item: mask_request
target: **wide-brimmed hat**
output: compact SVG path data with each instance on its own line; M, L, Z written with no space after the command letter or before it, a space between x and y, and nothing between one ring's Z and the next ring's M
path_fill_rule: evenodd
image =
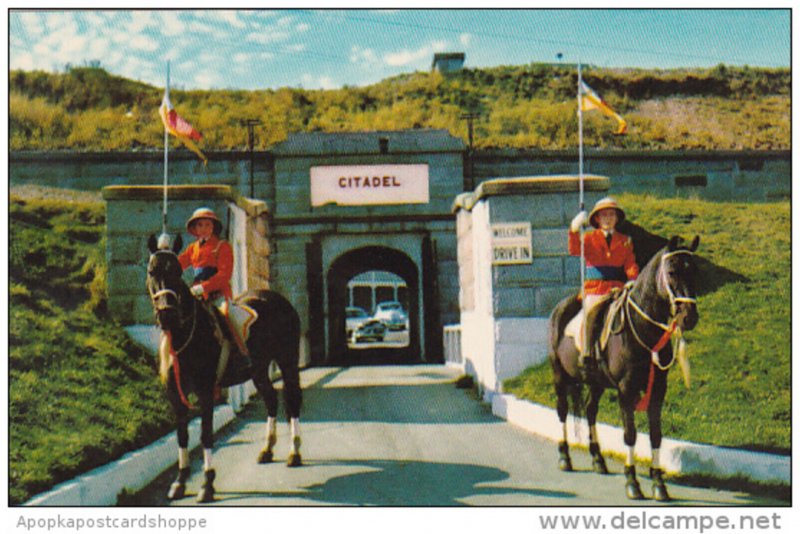
M194 223L201 219L208 219L212 221L214 225L214 234L218 236L222 233L222 224L214 211L206 207L202 207L195 210L192 215L188 220L186 224L187 232L197 237L197 234L194 229Z
M614 209L617 211L618 219L617 224L622 223L625 219L625 213L621 207L618 204L614 198L610 197L605 197L597 202L589 215L589 222L593 227L597 228L600 226L595 222L595 217L600 210L607 209Z

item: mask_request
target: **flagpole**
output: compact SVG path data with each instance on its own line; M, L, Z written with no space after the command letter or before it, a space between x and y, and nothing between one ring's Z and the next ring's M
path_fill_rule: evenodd
M583 135L582 80L581 64L579 60L578 65L578 77L577 96L578 108L579 138L579 212L585 211L584 194ZM584 315L583 328L583 353L588 354L588 347L584 347L587 341L586 328L585 282L585 270L586 266L585 255L584 230L582 223L579 230L580 250L580 284L581 306Z
M162 231L162 234L167 234L167 216L168 194L168 150L169 144L168 131L165 125L164 132L164 172L163 195ZM169 100L170 72L170 64L167 60L167 71L165 91L165 100Z

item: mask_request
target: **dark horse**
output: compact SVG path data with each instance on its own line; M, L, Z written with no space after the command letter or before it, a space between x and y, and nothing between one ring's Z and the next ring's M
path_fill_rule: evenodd
M572 397L576 414L584 407L589 428L590 448L594 470L604 474L608 472L597 440L596 423L599 400L606 388L617 388L624 428L624 440L629 452L625 463L626 493L629 499L644 499L636 475L633 450L636 440L634 411L643 391L648 391L640 409L647 409L652 455L650 472L655 500L669 500L659 458L659 448L662 440L661 413L667 387L667 374L674 357L669 339L674 334L693 329L698 321L694 278L696 270L693 254L700 241L696 236L690 246L684 246L679 237L675 237L646 264L636 281L618 295L620 314L615 314L605 347L594 346L599 358L598 372L583 381L577 367L579 353L572 338L563 335L568 321L582 308L578 296L568 297L559 303L550 316L549 358L553 370L559 420L563 426L563 439L558 446L560 455L559 466L563 471L572 471L567 440L568 397ZM613 306L611 299L599 303L597 324L603 325ZM588 399L581 407L583 386L588 387Z
M197 497L198 502L213 502L215 472L212 467L214 390L221 347L214 333L214 324L210 308L193 296L181 277L182 271L177 255L183 243L179 234L171 250L166 244L160 248L155 236L151 236L148 244L151 254L148 265L147 288L153 304L157 322L164 333L163 340L171 339L171 347L162 340L161 363L162 378L166 381L167 394L176 418L179 453L179 475L169 490L168 499L183 498L190 471L188 456L188 419L190 407L187 397L191 391L197 396L201 417L201 441L204 448L204 463L205 481ZM247 343L252 363L250 377L265 402L268 417L265 448L260 452L258 460L262 464L272 460L274 446L277 440L276 423L278 396L269 377L269 366L274 360L281 371L286 414L291 424L292 446L288 466L301 466L299 427L299 417L302 399L298 364L299 360L300 320L290 302L276 292L261 290L240 299L259 314L251 329Z

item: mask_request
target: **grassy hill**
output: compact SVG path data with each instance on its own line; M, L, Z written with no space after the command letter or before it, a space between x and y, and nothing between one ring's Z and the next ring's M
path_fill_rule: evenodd
M49 194L43 199L39 189L33 195L11 192L10 204L9 291L9 503L19 504L40 492L146 444L170 430L170 413L158 382L154 359L132 343L119 325L114 323L106 312L104 231L105 209L102 201Z
M670 374L663 419L664 436L734 447L789 454L791 446L791 210L788 202L768 204L713 203L696 200L659 198L637 195L618 195L629 219L653 234L664 237L676 234L689 238L697 234L702 237L698 252L700 271L698 302L700 320L696 329L686 334L692 373L692 388L686 389L677 366ZM555 398L549 364L544 364L506 382L504 386L506 392L553 407ZM601 403L599 420L621 426L615 394L609 390ZM639 429L646 428L646 414L636 414Z
M577 147L576 71L570 66L535 64L464 70L446 77L437 72L417 72L393 77L369 86L327 90L282 89L246 91L238 90L189 91L172 90L172 100L177 110L205 135L200 148L211 150L243 150L246 146L246 129L240 122L246 118L260 119L264 125L257 128L256 149L265 149L295 132L385 130L416 128L442 128L467 141L467 128L463 113L479 113L475 123L475 147L484 148L500 147L560 149ZM719 66L712 69L649 70L586 68L583 77L629 124L629 134L621 137L613 136L614 125L599 113L586 114L585 139L591 146L610 150L627 149L739 149L770 150L790 148L790 70ZM111 151L156 150L163 144L163 129L157 111L164 89L114 76L99 68L81 67L58 74L18 71L9 72L9 145L11 150L42 150Z

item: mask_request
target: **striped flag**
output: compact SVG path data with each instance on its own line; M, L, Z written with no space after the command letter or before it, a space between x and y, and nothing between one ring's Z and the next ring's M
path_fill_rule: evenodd
M169 133L182 141L184 145L196 154L206 165L209 159L204 155L194 141L199 141L203 136L185 120L179 116L173 107L169 98L169 92L166 90L159 111L163 123L165 128Z
M624 135L627 130L627 122L621 116L611 109L608 105L593 89L588 86L585 82L581 81L580 86L580 93L581 111L588 111L596 109L601 111L606 115L615 119L618 123L618 128L614 135Z

